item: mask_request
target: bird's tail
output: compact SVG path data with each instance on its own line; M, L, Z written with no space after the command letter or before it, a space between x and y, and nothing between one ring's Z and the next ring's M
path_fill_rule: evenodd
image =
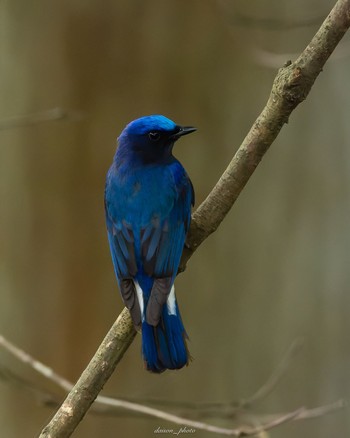
M146 368L151 372L160 373L168 369L180 369L189 363L190 357L186 342L187 335L182 322L178 307L176 302L176 313L170 313L166 304L163 306L161 318L157 326L153 326L144 321L142 324L142 352Z

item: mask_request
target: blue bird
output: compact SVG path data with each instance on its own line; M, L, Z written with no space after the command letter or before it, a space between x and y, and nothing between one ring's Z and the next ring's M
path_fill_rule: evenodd
M174 284L191 218L191 207L194 203L194 193L192 184L182 165L172 154L174 143L182 136L195 131L194 127L180 126L162 115L150 115L133 121L125 127L118 139L118 146L112 165L108 171L105 190L105 210L109 243L115 272L123 300L131 315L134 326L142 331L142 353L146 369L152 372L160 373L167 369L179 369L188 364L190 357L186 342L187 335L182 322L175 294Z

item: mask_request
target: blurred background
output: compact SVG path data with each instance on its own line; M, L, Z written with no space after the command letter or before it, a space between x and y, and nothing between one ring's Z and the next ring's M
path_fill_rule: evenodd
M0 49L1 53L0 118L0 333L72 381L77 379L122 308L110 257L105 228L103 198L105 175L114 154L118 134L128 122L144 114L161 113L180 123L197 126L199 132L176 145L175 154L188 170L196 191L196 205L202 202L223 171L266 102L277 69L302 51L336 1L330 0L239 0L207 1L193 0L45 1L3 0L0 4ZM177 293L194 360L187 369L158 376L143 371L138 335L103 392L112 396L138 399L151 397L183 402L227 402L248 397L265 382L294 339L305 338L305 345L274 392L255 406L254 413L263 414L286 412L302 406L315 406L350 397L350 293L350 232L350 87L350 37L346 36L333 55L306 100L291 117L220 228L201 247L190 261L186 272L177 278ZM10 438L36 436L54 412L26 392L0 381L0 436ZM88 414L75 433L76 438L128 436L139 437L154 436L154 429L175 427L161 420L127 417L96 416ZM350 415L346 409L322 418L285 425L271 432L274 438L350 436ZM36 384L53 388L1 349L0 364ZM236 424L227 420L207 419L213 423L228 427ZM197 430L195 436L207 438L214 435Z

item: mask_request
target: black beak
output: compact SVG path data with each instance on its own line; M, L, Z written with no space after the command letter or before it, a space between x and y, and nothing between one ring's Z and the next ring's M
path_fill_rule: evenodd
M189 126L177 126L177 131L171 136L171 140L172 139L175 141L180 138L180 137L191 133L197 130L197 128Z

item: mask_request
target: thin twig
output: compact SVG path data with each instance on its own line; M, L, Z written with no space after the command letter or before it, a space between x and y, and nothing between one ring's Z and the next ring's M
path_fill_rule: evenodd
M252 15L246 15L241 13L237 7L235 7L235 2L228 2L225 0L219 0L218 4L223 13L222 16L226 20L232 25L236 27L245 27L265 30L270 32L273 31L283 32L306 27L318 26L324 20L326 13L311 17L307 17L303 14L300 18L291 18L290 13L287 18L281 17L277 18Z
M276 368L271 374L268 379L254 394L247 398L240 401L232 401L227 403L217 402L194 402L180 401L180 402L161 399L155 399L145 398L136 400L140 403L165 406L176 409L181 408L194 414L207 417L233 418L236 412L245 408L249 408L269 395L275 388L286 373L292 361L300 351L304 344L304 338L296 338L288 349L281 361ZM130 397L127 401L133 401Z
M278 366L273 372L265 383L250 397L242 401L240 404L241 407L247 407L251 406L258 401L262 400L269 394L270 394L285 374L292 360L304 345L304 339L298 337L291 345L285 354L282 360Z
M81 112L63 109L64 108L55 108L36 113L14 116L2 119L0 119L0 130L11 129L15 128L28 126L50 121L67 120L73 121L80 120L82 116Z
M261 400L272 391L286 372L291 361L300 349L302 344L302 339L297 339L292 344L276 369L271 375L264 385L250 397L239 402L235 401L225 403L201 402L193 403L185 401L173 401L161 399L134 399L126 398L120 399L112 398L120 402L128 402L136 404L166 406L169 408L181 409L187 415L189 414L209 418L207 417L233 418L236 412L248 407L251 408L254 403ZM58 374L53 370L5 338L4 336L0 335L0 346L5 349L21 362L27 365L42 376L54 383L60 388L67 392L72 389L73 384ZM11 372L2 368L0 371L0 378L2 373L4 378L12 381L16 381L25 388L38 390L44 400L49 400L50 406L54 401L54 397L51 393L44 394L42 390L34 387L28 382ZM98 397L96 398L97 404L106 404ZM102 410L98 409L99 413Z
M343 400L327 405L311 409L301 408L295 411L284 414L269 416L267 421L260 420L260 425L257 427L246 426L233 429L224 428L182 417L157 409L137 403L99 395L95 401L95 403L115 408L122 409L171 422L179 425L226 435L238 437L256 435L263 431L265 431L292 420L298 420L319 417L343 408L346 404ZM29 366L41 375L53 382L65 391L71 391L74 385L58 374L50 368L27 353L0 335L0 346L4 348L19 360ZM284 360L284 362L294 354L297 347L296 341L289 350ZM17 377L11 372L4 375L12 380ZM21 384L24 384L27 388L32 389L24 380L17 378ZM43 395L43 391L31 391L38 395ZM51 397L44 402L55 402ZM270 382L276 382L276 380L269 379ZM268 387L269 391L272 385L272 383Z
M0 345L22 362L28 365L37 372L55 383L64 390L68 393L72 388L72 383L67 380L56 373L49 367L34 358L23 350L16 346L5 338L4 336L0 335Z
M166 406L170 408L180 408L189 411L200 411L205 417L214 416L224 416L233 417L234 412L246 408L251 408L254 404L263 399L272 392L284 375L285 375L292 360L304 345L304 341L301 337L293 341L293 342L276 368L271 374L266 382L251 396L238 402L234 401L226 403L212 402L197 402L197 403L181 401L179 402L161 399L147 399L147 398L135 400L131 399L119 399L113 398L113 400L124 401L139 404L157 405ZM73 387L72 383L58 374L52 369L12 343L0 334L0 345L20 361L28 366L52 382L68 393ZM99 397L95 401L100 402Z
M23 391L29 392L39 403L43 405L51 408L55 408L59 407L61 398L52 392L42 388L26 379L25 379L4 366L0 364L0 379L4 382L8 383L19 389Z

